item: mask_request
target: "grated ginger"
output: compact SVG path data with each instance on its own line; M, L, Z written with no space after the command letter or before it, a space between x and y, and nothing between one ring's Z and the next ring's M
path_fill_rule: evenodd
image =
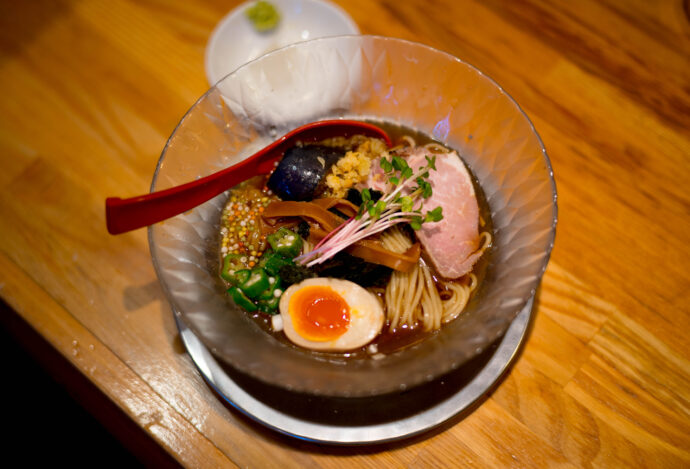
M325 197L345 198L348 190L358 184L366 181L371 169L371 163L374 158L379 158L387 153L387 147L382 140L358 136L352 138L349 142L338 141L339 144L348 143L353 150L348 151L337 163L332 166L325 179L326 184Z

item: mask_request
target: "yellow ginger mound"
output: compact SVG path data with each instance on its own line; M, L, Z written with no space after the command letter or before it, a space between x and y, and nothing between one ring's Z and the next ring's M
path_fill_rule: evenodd
M379 158L387 153L387 148L384 142L381 140L359 136L356 136L349 139L335 138L331 143L335 146L343 146L347 148L351 148L337 163L332 166L329 172L326 176L326 189L324 195L326 197L331 197L344 198L348 190L357 184L366 181L371 169L371 163L374 158Z

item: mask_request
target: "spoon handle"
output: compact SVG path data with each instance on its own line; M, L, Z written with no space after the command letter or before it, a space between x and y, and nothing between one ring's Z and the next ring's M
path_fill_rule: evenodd
M293 130L245 160L218 172L173 188L126 199L112 197L106 198L106 223L109 233L118 234L151 225L192 209L245 180L257 175L270 173L274 167L274 163L279 160L286 148L300 141L305 142L316 141L335 136L349 136L360 134L383 139L389 147L392 143L388 135L380 128L370 123L346 120L328 120L310 123Z
M119 234L154 224L190 210L200 205L228 189L258 174L267 174L273 166L272 161L261 161L254 158L250 158L221 171L184 184L156 192L125 199L117 197L110 197L106 199L106 223L109 234ZM278 160L278 154L274 159Z

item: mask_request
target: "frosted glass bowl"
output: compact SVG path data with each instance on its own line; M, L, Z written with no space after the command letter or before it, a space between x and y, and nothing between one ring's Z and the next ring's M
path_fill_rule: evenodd
M331 396L368 396L395 392L432 380L454 369L481 352L501 335L535 292L544 271L554 242L557 209L555 184L547 154L533 126L517 104L495 82L462 60L424 45L396 39L367 36L339 36L295 44L266 55L239 68L205 93L182 119L165 146L153 178L151 191L174 186L234 164L298 125L323 119L344 118L383 120L420 130L458 151L477 178L486 195L494 227L494 241L485 278L464 314L430 338L381 359L326 358L281 342L265 332L231 302L219 278L219 217L228 194L222 194L192 211L148 228L153 264L168 300L180 317L216 357L237 370L269 384L297 392Z

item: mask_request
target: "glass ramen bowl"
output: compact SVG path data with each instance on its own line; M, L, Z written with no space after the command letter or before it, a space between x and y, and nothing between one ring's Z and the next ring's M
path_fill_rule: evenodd
M269 384L292 391L324 396L357 397L397 392L434 379L454 369L480 353L502 335L536 290L545 270L554 241L557 210L555 185L549 160L535 128L514 100L486 75L460 59L421 44L390 38L370 36L339 36L295 44L260 57L223 78L190 108L170 137L162 153L151 186L152 192L177 185L219 170L242 160L293 128L312 121L337 118L378 120L413 128L458 151L484 190L493 222L493 244L485 276L463 314L429 338L380 359L324 356L281 342L263 330L228 298L219 275L220 214L228 196L226 192L189 212L149 227L150 249L158 279L174 311L218 359L238 371Z

